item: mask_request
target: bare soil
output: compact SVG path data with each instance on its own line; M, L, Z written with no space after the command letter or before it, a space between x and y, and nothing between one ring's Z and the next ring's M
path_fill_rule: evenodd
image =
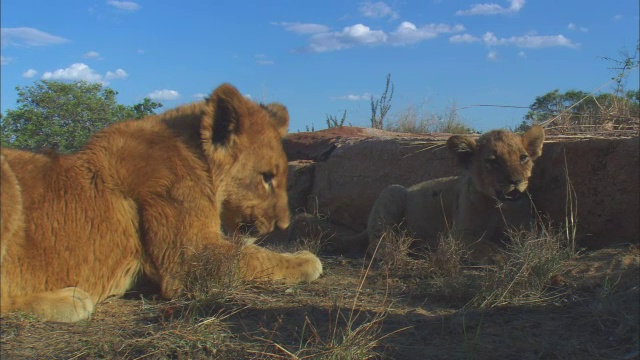
M634 246L583 254L573 261L567 272L554 277L549 285L567 288L566 296L545 303L482 308L466 306L476 289L472 285L477 269L464 269L462 277L436 281L413 270L395 271L357 259L324 255L325 276L312 283L290 287L279 285L254 285L234 291L229 298L209 304L158 300L147 292L132 292L124 298L114 298L100 304L91 320L73 324L47 323L22 314L11 314L1 318L0 345L1 359L82 359L105 358L132 359L197 359L201 358L242 359L278 358L287 359L354 359L377 358L400 359L639 359L640 254Z

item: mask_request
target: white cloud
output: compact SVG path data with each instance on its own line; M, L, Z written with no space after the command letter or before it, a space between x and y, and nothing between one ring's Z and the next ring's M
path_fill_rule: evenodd
M521 58L525 58L527 57L525 52L524 51L520 51L518 54L519 57Z
M619 14L618 14L614 16L613 19L615 21L619 21L623 19L623 15Z
M84 58L95 59L101 59L101 57L99 53L95 51L89 51L83 55Z
M496 51L490 51L487 55L487 60L493 62L498 60L498 55Z
M362 24L357 24L355 25L346 27L340 32L331 32L319 33L312 36L309 48L312 52L321 52L332 51L350 48L356 45L374 45L386 42L387 36L382 30L371 30L369 27Z
M455 35L450 37L449 40L452 43L472 43L481 41L482 40L469 34L463 34L461 35Z
M571 40L561 35L542 36L536 35L526 35L524 36L514 36L507 38L496 39L495 37L491 37L490 41L498 45L512 45L523 48L529 48L562 47L577 48L578 44L573 43Z
M312 34L321 33L329 31L328 27L323 25L310 23L300 23L294 22L296 23L285 22L275 23L274 21L273 25L278 25L284 27L285 30L299 34Z
M350 94L342 96L336 97L335 98L335 99L340 100L355 101L366 100L370 100L371 96L371 94L367 93L365 93L361 95Z
M8 65L13 59L14 58L2 56L0 54L0 64L3 65Z
M254 57L254 58L258 64L263 65L273 65L274 63L274 61L269 59L266 55L262 54L256 54Z
M192 96L195 98L201 100L207 97L208 95L209 94L201 93L197 93Z
M575 24L574 23L570 23L567 25L567 29L574 31L588 32L588 29L585 27L579 27Z
M310 38L310 44L306 50L313 52L324 52L341 50L363 45L369 46L384 45L402 46L417 43L426 40L432 39L443 33L459 32L464 30L463 25L429 24L419 27L412 23L404 21L397 28L388 34L381 30L374 30L367 26L359 23L354 25L343 28L342 31L327 31L313 34Z
M398 14L384 2L380 1L378 2L368 2L362 3L359 9L360 12L363 16L373 18L379 18L388 17L392 19L398 18Z
M22 77L27 78L33 78L38 72L34 69L29 69L23 73L22 76Z
M102 82L102 76L85 64L81 63L76 63L65 69L59 69L52 72L45 72L42 77L43 80L66 80L70 81L83 80L89 82Z
M134 12L140 9L141 7L140 5L135 2L130 1L126 1L108 0L107 4L119 10L125 11L128 12Z
M493 3L474 4L467 10L460 10L456 11L455 15L503 15L514 14L520 11L524 6L526 2L525 0L509 0L509 7L504 7L500 5Z
M128 74L122 69L118 69L114 72L108 71L107 72L104 77L105 80L124 79L128 77Z
M70 41L64 38L46 33L36 29L27 27L21 27L17 28L4 28L0 29L2 47L11 46L25 47L36 46L42 46L65 43Z
M537 35L534 33L521 36L513 36L506 38L499 38L491 32L487 32L479 38L468 34L459 35L455 35L449 38L450 43L470 43L481 42L485 45L490 47L499 46L513 46L521 48L534 48L532 49L551 47L562 47L577 48L581 45L576 43L562 35Z
M105 85L109 84L108 80L123 79L127 77L126 71L118 69L114 72L109 71L103 76L83 63L75 63L64 69L60 69L50 72L45 72L42 76L43 80L79 81L86 81L92 83L101 83Z
M157 90L147 94L147 98L148 97L153 100L174 100L179 99L180 95L177 91L173 90L164 89L162 90Z
M435 38L442 33L448 33L464 31L464 27L461 25L456 25L452 26L445 24L429 24L418 28L412 23L404 21L390 35L390 43L394 45L400 45L413 44L421 41Z

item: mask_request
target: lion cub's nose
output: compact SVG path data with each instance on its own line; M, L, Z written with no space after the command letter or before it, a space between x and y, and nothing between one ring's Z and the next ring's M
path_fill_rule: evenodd
M287 217L279 219L276 222L276 227L281 230L283 230L289 227L290 223L290 219L289 216L285 216Z
M508 181L510 185L518 186L519 185L522 183L522 179L512 179Z

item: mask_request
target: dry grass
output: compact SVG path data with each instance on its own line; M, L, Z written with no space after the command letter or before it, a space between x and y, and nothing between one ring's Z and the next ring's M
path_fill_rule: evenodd
M209 357L222 352L227 348L233 351L230 344L235 341L223 321L223 316L214 316L195 321L164 321L164 306L146 304L142 308L134 309L108 317L99 315L90 321L73 324L44 323L23 314L15 313L2 317L2 358L78 359L113 358L141 359L146 358L186 358Z
M499 265L484 268L480 291L469 304L474 307L487 308L510 305L523 306L557 303L566 297L568 288L553 287L553 278L565 272L567 261L575 256L575 251L561 232L557 232L549 226L542 226L531 231L510 231L510 241L502 252L504 263Z
M463 243L450 232L445 232L439 236L438 245L429 255L429 262L432 275L433 274L444 277L454 277L460 275L463 263L468 257L469 253Z
M366 319L359 319L358 313L355 317L352 311L346 317L342 311L338 310L334 318L329 318L333 322L324 334L310 317L305 317L303 325L296 344L290 345L284 345L269 339L258 339L266 343L273 351L263 351L259 353L259 358L282 359L330 359L334 360L367 359L380 358L384 353L378 350L383 339L388 336L382 333L383 322L386 315L382 313L374 315L373 318L365 315Z
M407 133L413 133L417 134L424 133L435 133L468 134L476 132L467 125L460 115L456 104L452 104L445 109L443 113L434 113L424 110L422 106L418 107L414 105L409 106L395 115L394 120L387 124L385 129L389 131Z

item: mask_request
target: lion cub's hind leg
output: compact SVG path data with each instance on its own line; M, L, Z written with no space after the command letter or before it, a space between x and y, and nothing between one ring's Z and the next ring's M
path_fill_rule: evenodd
M66 322L75 322L86 319L93 313L94 305L90 295L84 291L76 287L69 287L59 290L38 293L17 298L10 298L6 300L11 310L18 310L37 315L49 321Z
M378 259L382 249L385 245L383 239L385 232L397 230L403 221L405 216L408 189L403 186L395 184L385 188L380 194L374 204L368 218L367 229L369 241L367 249L367 255L373 257L374 253Z

